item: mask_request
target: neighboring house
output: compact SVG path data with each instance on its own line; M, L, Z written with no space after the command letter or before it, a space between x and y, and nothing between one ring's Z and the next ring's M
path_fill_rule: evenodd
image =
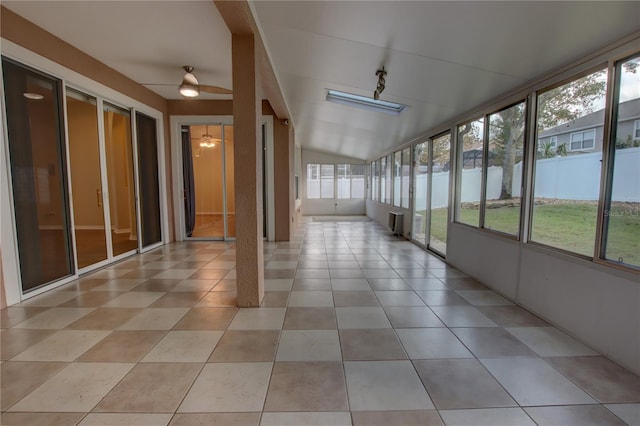
M540 132L538 136L538 150L542 152L546 144L550 144L551 150L555 151L562 145L566 145L566 151L568 155L586 152L598 152L602 150L603 140L603 126L605 110L602 109L557 126ZM620 103L618 113L617 141L627 147L640 146L640 99L635 99L627 102Z

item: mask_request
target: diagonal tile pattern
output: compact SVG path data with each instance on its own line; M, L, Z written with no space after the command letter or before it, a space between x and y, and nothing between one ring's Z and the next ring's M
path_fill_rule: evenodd
M390 236L374 222L316 222L306 219L288 242L264 243L265 296L262 308L238 309L235 305L235 247L231 242L196 241L170 244L103 269L0 312L2 424L31 425L297 425L436 425L635 424L640 418L640 378L411 243Z

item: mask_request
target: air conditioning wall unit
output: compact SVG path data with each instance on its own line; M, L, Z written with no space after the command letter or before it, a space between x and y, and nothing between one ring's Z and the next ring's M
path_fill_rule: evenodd
M398 235L402 233L403 213L399 212L389 212L388 221L388 226L391 231L394 235Z

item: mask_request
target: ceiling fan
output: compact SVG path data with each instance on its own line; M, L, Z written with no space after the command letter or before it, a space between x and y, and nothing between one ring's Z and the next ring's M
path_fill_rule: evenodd
M216 146L216 142L219 143L221 142L221 139L215 138L211 135L209 134L208 129L208 125L206 125L205 129L205 133L199 138L195 138L200 140L199 147L202 148L213 148Z
M216 86L206 85L200 85L193 72L196 69L192 66L187 65L182 67L186 72L180 85L179 90L182 95L186 97L199 97L200 91L215 94L232 94L231 90Z
M195 67L187 65L182 67L185 72L181 83L179 86L179 91L182 96L189 98L193 98L199 96L200 92L216 94L232 94L231 90L222 87L199 84L198 80L194 74ZM163 84L142 83L145 86L173 86L175 85Z

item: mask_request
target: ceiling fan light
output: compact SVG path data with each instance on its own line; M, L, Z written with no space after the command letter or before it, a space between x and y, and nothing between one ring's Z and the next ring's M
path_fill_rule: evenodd
M199 96L200 91L197 85L191 84L185 81L179 86L179 91L182 96L191 98Z

